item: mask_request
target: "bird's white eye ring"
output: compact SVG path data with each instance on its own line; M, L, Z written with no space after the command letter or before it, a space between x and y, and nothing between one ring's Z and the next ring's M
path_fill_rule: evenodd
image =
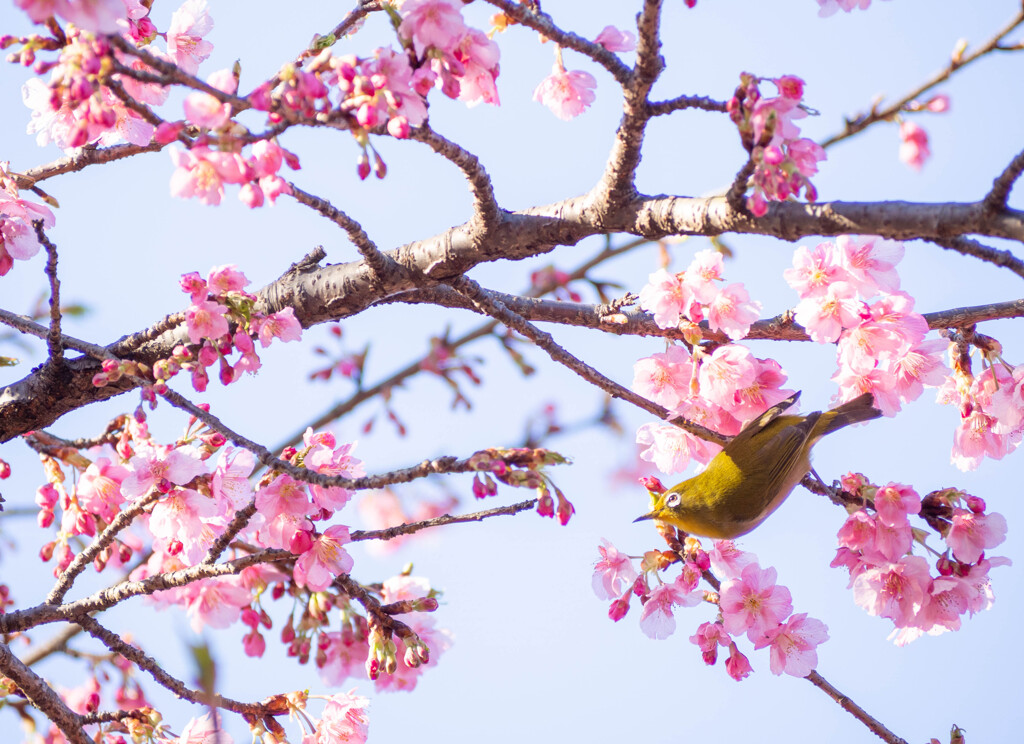
M676 492L669 495L665 502L665 505L670 508L673 508L678 506L680 502L680 494Z

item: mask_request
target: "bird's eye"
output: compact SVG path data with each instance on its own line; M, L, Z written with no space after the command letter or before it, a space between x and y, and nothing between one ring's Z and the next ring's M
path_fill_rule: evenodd
M672 508L677 507L680 503L680 498L681 498L679 493L673 493L668 496L665 502L665 506Z

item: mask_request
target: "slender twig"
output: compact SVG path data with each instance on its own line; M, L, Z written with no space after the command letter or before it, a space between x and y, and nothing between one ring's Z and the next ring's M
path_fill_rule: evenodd
M385 280L387 276L403 270L401 266L391 258L382 253L360 224L326 200L302 190L293 183L289 183L291 195L297 201L310 207L342 228L373 271L378 281L380 292L384 293Z
M381 603L364 587L346 574L341 574L335 578L334 583L341 587L349 597L358 601L364 608L380 625L385 627L400 637L405 638L414 633L408 625L382 610Z
M888 744L907 744L906 741L887 729L883 724L871 716L862 708L838 690L814 670L804 678L824 692L845 710L866 726L870 730Z
M50 339L50 328L37 323L26 316L0 309L0 322L21 332L46 340ZM109 358L111 356L104 347L63 334L60 334L58 344L65 349L72 349L99 359Z
M57 273L57 267L58 259L56 246L49 240L44 231L42 220L35 220L33 224L38 242L44 246L47 254L47 260L45 270L50 289L49 306L50 321L47 336L47 343L49 355L48 365L58 366L63 363L63 351L61 327L60 288L60 282Z
M235 537L248 523L257 510L254 498L236 513L224 532L216 539L201 562L204 565L214 564Z
M7 644L0 642L0 673L12 680L29 701L60 729L72 744L93 744L92 739L83 731L80 716L71 710L45 680L34 672L15 656Z
M79 625L70 624L62 629L42 643L32 645L22 659L26 665L31 666L48 657L65 649L68 642L83 631Z
M75 579L96 556L102 550L112 543L118 534L130 525L139 514L151 503L159 498L161 494L156 488L152 488L118 513L103 532L95 537L92 543L75 557L65 570L59 576L56 583L44 601L46 604L55 605L61 602L74 583Z
M402 535L412 534L424 529L458 523L477 522L494 516L511 515L533 508L537 503L536 498L510 505L503 506L462 515L444 515L434 518L417 522L407 523L377 530L355 530L350 533L350 538L352 542L377 539L387 541Z
M1001 51L1000 41L1024 21L1024 10L1016 14L1007 25L1000 30L988 41L969 54L952 59L948 65L916 88L885 108L880 110L875 107L868 113L846 121L843 131L831 136L820 142L821 146L826 148L840 141L848 138L862 131L873 124L890 119L898 113L911 101L950 78L954 72L960 70L993 51Z
M960 236L949 238L933 238L928 241L947 249L951 250L1006 268L1024 278L1024 261L1018 258L1009 250L999 250L982 244L974 240Z
M457 166L462 172L468 182L474 202L474 210L480 221L484 231L492 227L500 218L501 211L497 203L490 177L476 156L455 143L442 136L425 123L421 126L411 129L410 138L428 145L431 149Z
M995 179L991 191L983 198L983 203L986 209L991 212L997 212L1006 207L1009 194L1015 183L1024 171L1024 151L1020 151L1011 161L1000 175Z
M89 146L78 149L72 154L49 163L18 173L9 173L20 189L31 189L36 183L57 176L82 170L92 165L108 163L143 153L159 151L165 146L155 142L145 145L124 144L101 148Z
M589 365L570 354L557 344L550 335L538 329L523 318L511 311L475 282L463 276L449 282L454 289L465 295L485 312L528 339L549 354L553 360L567 367L581 377L614 397L623 399L664 420L708 441L720 444L725 443L725 438L718 433L672 414L669 410L648 400L608 378Z
M256 703L246 703L228 698L216 693L210 693L189 688L185 683L170 674L154 659L135 646L127 643L117 634L106 628L88 614L72 619L88 633L102 643L113 652L119 654L147 673L159 684L181 698L191 702L226 709L237 713L260 716L265 712L264 706Z
M606 69L620 85L624 86L630 81L631 71L617 56L600 45L577 35L563 30L556 25L548 14L541 12L534 12L523 3L512 0L485 0L490 4L502 10L504 14L516 22L534 30L563 47L570 48L590 58Z

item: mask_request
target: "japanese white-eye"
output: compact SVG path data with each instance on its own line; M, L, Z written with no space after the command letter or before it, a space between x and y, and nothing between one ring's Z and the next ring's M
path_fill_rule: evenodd
M653 519L665 522L694 535L716 538L733 538L750 532L776 510L810 469L810 450L819 439L846 426L876 418L883 414L873 405L873 394L866 393L831 410L803 415L782 415L800 397L797 392L751 421L711 460L702 472L657 495L652 511L633 521Z

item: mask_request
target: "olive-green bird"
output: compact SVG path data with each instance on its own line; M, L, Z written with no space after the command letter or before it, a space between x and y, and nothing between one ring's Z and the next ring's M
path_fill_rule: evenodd
M819 439L846 426L876 418L883 414L874 406L872 393L866 393L829 411L798 415L782 415L800 397L798 392L748 423L711 461L701 473L676 485L658 496L652 511L633 521L653 519L668 523L691 534L713 538L734 538L750 532L776 510L810 469L810 450Z

